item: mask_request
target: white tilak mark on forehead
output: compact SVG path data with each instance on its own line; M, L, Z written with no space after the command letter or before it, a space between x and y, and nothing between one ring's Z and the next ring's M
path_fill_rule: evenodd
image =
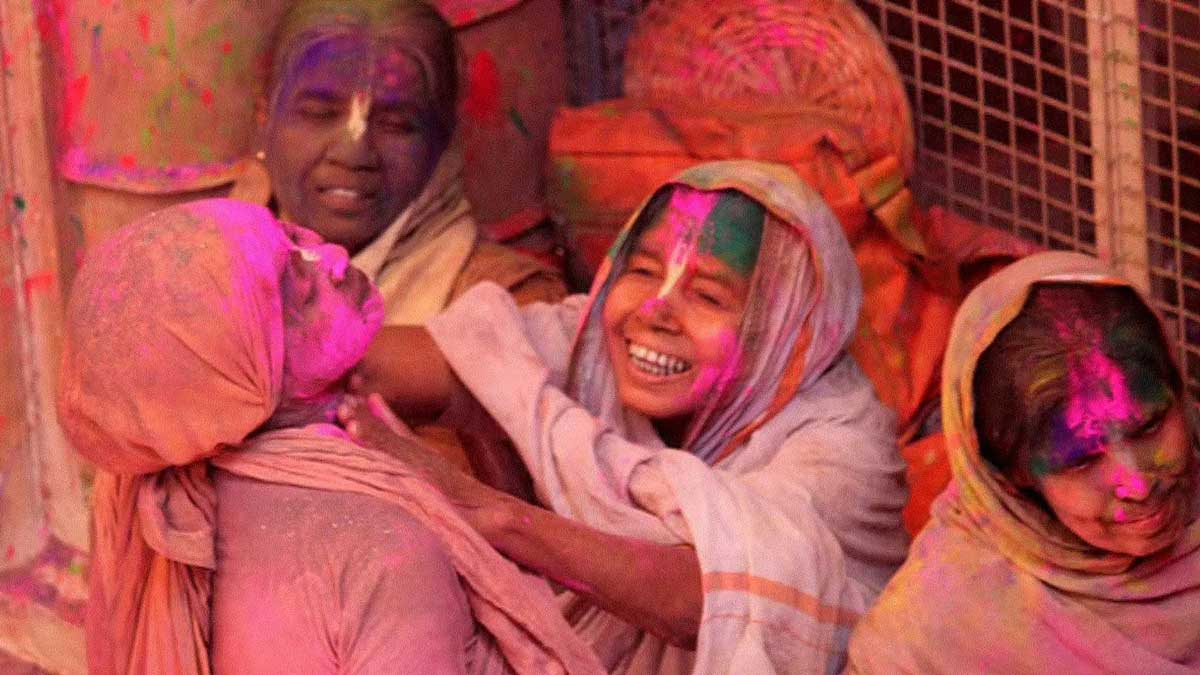
M359 141L366 132L371 103L371 97L369 93L361 92L356 92L352 98L347 123L347 131L355 142Z

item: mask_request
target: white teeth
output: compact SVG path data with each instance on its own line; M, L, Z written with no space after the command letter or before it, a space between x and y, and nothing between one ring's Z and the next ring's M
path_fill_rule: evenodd
M628 352L635 367L642 371L655 376L663 376L679 374L691 369L692 364L682 359L669 355L661 353L639 344L628 342Z
M352 199L360 197L361 193L355 190L344 188L335 188L326 189L328 193L334 196Z

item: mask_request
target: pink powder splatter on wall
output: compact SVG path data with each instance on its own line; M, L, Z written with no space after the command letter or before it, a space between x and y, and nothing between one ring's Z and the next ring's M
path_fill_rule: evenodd
M32 298L33 293L47 290L53 287L56 277L55 273L45 270L33 274L24 280L23 284L23 288L27 302Z
M472 57L468 66L468 89L463 111L474 121L494 124L499 116L501 87L498 67L495 58L490 52L482 51Z
M142 12L138 14L137 19L138 29L143 41L149 42L150 19L147 13Z
M71 80L67 86L63 106L63 124L66 130L74 129L82 111L90 82L89 75L83 74Z

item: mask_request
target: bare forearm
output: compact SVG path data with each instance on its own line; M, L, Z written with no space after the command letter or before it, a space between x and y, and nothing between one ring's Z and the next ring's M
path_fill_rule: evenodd
M678 646L693 649L701 617L703 599L699 562L694 549L688 546L666 546L632 538L605 533L543 509L507 498L499 517L491 518L481 531L493 546L509 557L581 594L611 613Z
M366 392L379 392L400 417L409 420L427 420L436 418L449 406L455 396L464 395L463 389L437 345L425 329L418 326L385 326L376 336L358 368Z

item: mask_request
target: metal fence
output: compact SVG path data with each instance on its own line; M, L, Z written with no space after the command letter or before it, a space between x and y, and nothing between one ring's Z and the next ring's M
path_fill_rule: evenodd
M913 186L922 205L942 205L973 220L1012 232L1050 248L1078 250L1103 257L1150 290L1180 347L1182 365L1194 394L1200 395L1200 0L857 0L856 4L874 22L897 63L913 105L918 157ZM566 0L573 104L582 104L620 95L624 47L645 0Z

